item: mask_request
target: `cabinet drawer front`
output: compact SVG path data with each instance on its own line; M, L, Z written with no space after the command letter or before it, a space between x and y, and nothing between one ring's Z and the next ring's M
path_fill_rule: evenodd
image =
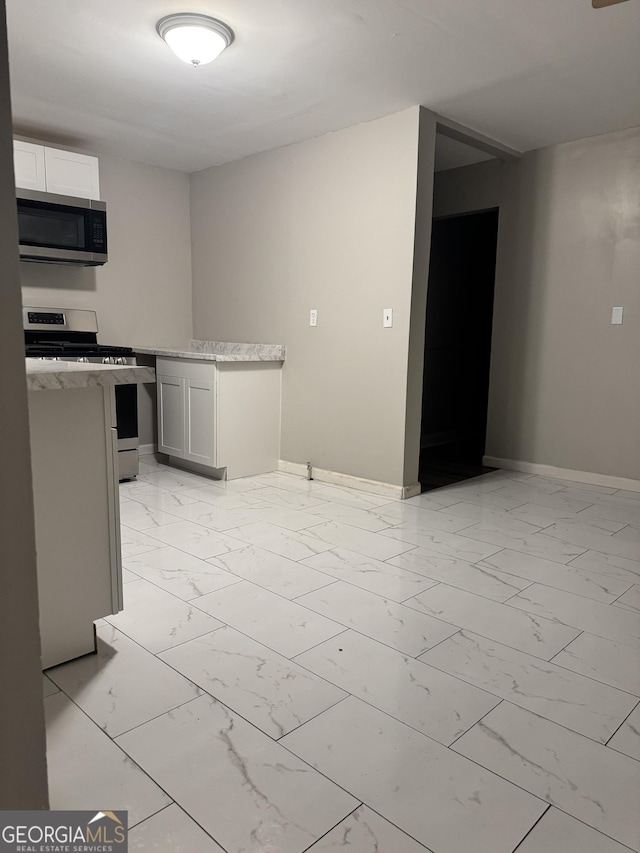
M171 358L157 357L156 366L157 373L167 376L177 377L205 382L213 382L215 376L216 366L214 362L175 358Z

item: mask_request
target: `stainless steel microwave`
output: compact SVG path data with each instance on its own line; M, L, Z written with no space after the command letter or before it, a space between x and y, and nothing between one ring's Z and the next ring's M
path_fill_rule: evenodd
M17 208L20 256L21 260L33 262L85 266L98 266L107 262L107 241L106 206L104 202L24 189L17 189Z

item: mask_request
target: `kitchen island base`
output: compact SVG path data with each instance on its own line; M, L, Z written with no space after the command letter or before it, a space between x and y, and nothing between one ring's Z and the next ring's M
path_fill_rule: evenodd
M29 392L29 405L42 657L43 669L95 650L94 620L122 609L119 525L118 464L114 388L110 386Z

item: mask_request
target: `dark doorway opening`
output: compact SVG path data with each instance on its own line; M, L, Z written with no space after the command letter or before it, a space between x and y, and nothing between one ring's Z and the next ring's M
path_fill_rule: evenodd
M420 466L419 478L424 491L493 471L482 464L485 449L498 223L498 209L488 211L433 219L427 300Z

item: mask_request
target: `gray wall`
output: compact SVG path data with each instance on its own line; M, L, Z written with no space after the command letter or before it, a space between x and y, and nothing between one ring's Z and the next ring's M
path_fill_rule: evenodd
M39 809L48 807L37 590L35 540L23 334L22 329L12 151L11 122L4 0L0 0L0 222L0 265L2 285L0 320L0 366L4 405L0 407L0 785L0 807L4 809Z
M283 374L282 441L280 458L398 485L405 483L409 333L414 265L414 237L418 188L418 144L420 139L429 176L419 193L429 199L421 230L429 234L435 122L424 119L420 135L421 109L416 107L382 119L191 175L191 203L194 333L197 338L282 343L288 348ZM382 328L382 310L394 308L394 328ZM318 328L309 328L309 309L319 309ZM417 477L417 463L408 463L412 481Z
M99 339L106 344L134 345L185 345L192 336L190 226L189 215L189 178L185 173L100 155L100 174L101 196L108 206L109 262L101 268L80 268L20 263L24 304L92 309L98 313ZM139 386L140 441L145 444L153 442L153 389L149 386Z
M487 451L488 455L617 476L640 479L640 384L636 375L640 361L640 204L640 129L633 129L530 152L518 162L504 164L500 221ZM610 325L612 306L625 306L624 325Z

